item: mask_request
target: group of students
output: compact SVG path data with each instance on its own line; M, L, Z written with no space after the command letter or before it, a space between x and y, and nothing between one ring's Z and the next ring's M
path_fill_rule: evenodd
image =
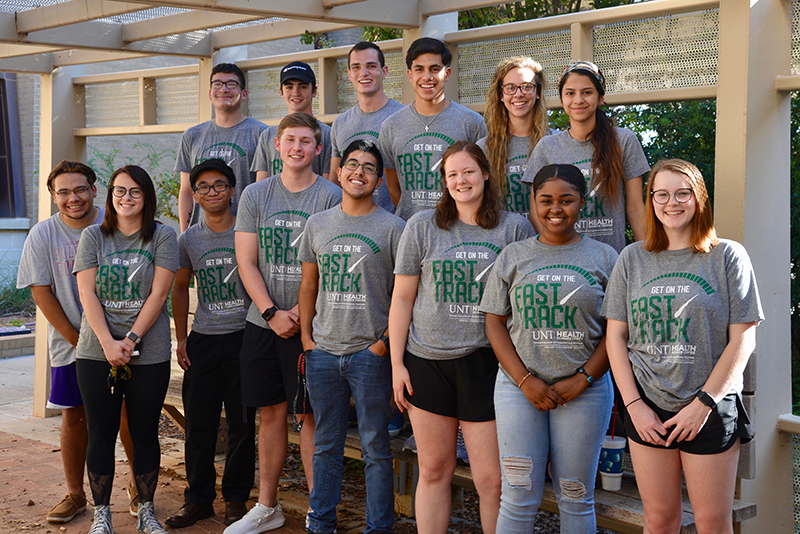
M306 528L313 533L335 533L350 399L354 398L365 463L367 533L392 532L394 511L388 426L392 416L391 402L408 413L416 440L420 471L414 504L419 532L444 533L450 521L450 493L459 428L468 451L484 532L532 532L548 472L559 502L562 533L596 532L593 496L598 459L614 401L613 373L645 513L645 532L678 532L683 472L700 532L729 532L739 445L753 438L741 398L743 368L755 344L755 326L763 317L753 271L743 246L716 237L706 185L696 166L681 160L665 160L654 166L642 201L642 176L651 169L633 132L613 126L603 109L605 78L592 62L573 62L560 76L557 88L571 127L559 133L547 129L542 66L526 57L501 60L487 94L486 119L443 96L451 55L441 41L421 37L410 46L405 60L416 100L404 108L384 95L382 82L387 73L381 50L372 43L358 43L348 55L348 73L360 103L334 121L327 167L322 126L309 112L316 82L308 65L289 64L281 72L281 90L291 111L277 127L251 131L276 150L280 164L246 165L239 173L229 158L232 142L220 142L220 127L234 132L251 121L238 112L245 79L228 66L212 72L210 95L217 117L184 133L177 170L181 171L181 237L155 220L156 196L150 177L136 166L123 167L112 175L104 216L91 207L95 175L79 166L50 176L48 186L62 211L50 219L85 223L70 272L75 272L84 312L77 341L77 377L89 427L87 467L96 508L92 534L112 533L109 506L114 467L113 448L124 398L130 423L139 532L164 534L152 506L158 470L157 420L169 379L169 324L165 303L172 284L178 363L185 371L187 489L184 506L165 523L179 528L215 514L213 453L220 408L225 405L230 437L222 486L227 534L262 533L285 524L276 489L286 453L287 415L298 429L310 496ZM253 483L255 407L259 409L259 498L249 512L245 504ZM194 275L199 303L188 335L188 288ZM625 248L627 222L636 242ZM248 171L267 172L253 184Z

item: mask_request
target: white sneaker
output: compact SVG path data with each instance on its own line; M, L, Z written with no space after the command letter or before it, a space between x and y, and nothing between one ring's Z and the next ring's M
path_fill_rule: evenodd
M154 514L154 505L153 501L139 503L138 511L137 532L144 534L168 534L167 530L159 523Z
M285 523L285 519L280 502L274 507L270 507L257 503L254 507L250 509L244 517L226 528L223 534L257 534L282 527Z
M111 511L109 505L96 505L94 511L94 519L92 527L88 534L113 534L113 529L111 523Z

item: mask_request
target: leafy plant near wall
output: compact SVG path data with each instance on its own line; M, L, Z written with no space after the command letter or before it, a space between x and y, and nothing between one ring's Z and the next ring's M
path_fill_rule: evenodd
M328 38L327 34L323 33L313 33L306 30L303 35L300 36L301 43L308 45L313 45L315 49L323 49L335 47L336 42Z
M165 149L159 150L148 143L135 143L132 148L139 150L144 149L146 154L138 160L130 156L124 157L120 156L120 150L116 148L107 153L103 152L92 146L88 148L90 156L87 164L96 172L100 184L107 187L114 170L125 165L137 165L146 170L153 180L155 186L158 205L156 216L179 221L176 211L177 201L180 188L180 178L172 169L178 152L174 149Z

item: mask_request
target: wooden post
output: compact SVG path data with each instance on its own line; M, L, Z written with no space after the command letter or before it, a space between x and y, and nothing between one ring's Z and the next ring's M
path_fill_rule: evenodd
M39 200L39 220L43 220L55 213L56 209L46 185L46 178L54 166L63 159L86 161L86 138L73 136L73 128L85 127L85 98L83 86L73 86L72 77L83 75L83 66L58 68L50 74L41 75L40 106ZM50 389L50 365L47 342L48 323L42 312L37 308L35 352L33 416L47 417L59 414L61 410L51 410L46 407Z

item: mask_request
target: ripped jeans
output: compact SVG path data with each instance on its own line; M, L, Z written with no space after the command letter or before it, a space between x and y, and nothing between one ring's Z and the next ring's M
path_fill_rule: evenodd
M545 474L549 453L554 489L558 500L562 534L593 534L597 532L594 508L594 491L600 450L609 421L613 398L609 372L569 404L546 412L538 411L500 369L496 381L494 398L502 477L501 505L497 525L497 534L533 532L536 515L542 500Z

